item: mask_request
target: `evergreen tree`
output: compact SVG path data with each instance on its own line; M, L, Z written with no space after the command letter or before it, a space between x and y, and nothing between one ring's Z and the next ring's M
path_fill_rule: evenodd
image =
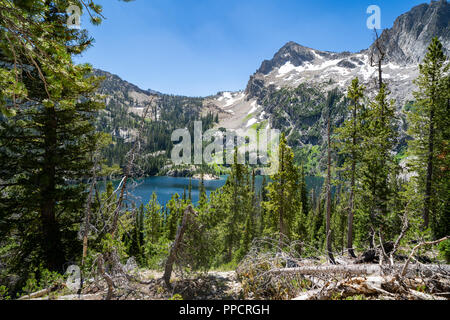
M189 181L188 192L188 199L191 203L192 201L192 180L190 177Z
M327 180L326 184L327 190L327 200L326 223L326 232L327 252L329 259L332 264L335 264L335 262L332 251L332 243L331 220L332 203L331 182L331 120L331 111L338 97L337 90L332 90L334 91L329 92L327 99L327 109L328 113L327 130L327 156L328 160L327 165Z
M89 176L92 165L90 154L96 150L98 138L94 125L97 111L103 107L98 101L95 93L100 79L91 76L92 68L87 65L74 65L72 57L83 52L91 42L84 31L72 30L66 27L67 15L62 13L67 7L67 1L34 1L31 10L21 11L14 7L10 7L10 13L18 12L23 19L30 21L29 25L24 26L40 44L35 53L30 53L30 48L13 52L14 48L20 48L20 38L14 38L12 45L4 39L13 35L3 28L4 19L0 19L2 25L0 59L5 62L15 64L15 57L21 61L35 60L32 68L25 63L15 67L16 77L26 92L26 99L18 100L14 94L6 96L6 103L13 101L15 116L0 118L0 155L3 197L0 207L2 237L16 236L20 245L14 255L16 261L11 263L22 270L41 263L48 269L63 272L63 266L69 258L77 256L76 251L81 250L77 235L77 227L80 223L86 195L86 188L81 181ZM39 27L32 27L35 21L39 21ZM5 70L2 66L2 76ZM5 93L2 89L2 99Z
M243 232L242 242L239 251L237 255L237 260L240 261L247 254L249 250L254 237L254 223L250 213L246 218L245 226Z
M165 228L165 233L168 240L174 240L176 235L177 229L180 222L185 209L185 205L176 192L169 201L166 206L167 211L166 215Z
M410 165L412 170L418 174L413 178L416 182L418 190L423 198L422 214L423 218L423 228L427 229L432 221L433 232L435 237L448 235L448 223L446 228L442 228L442 219L446 216L445 211L448 207L448 159L447 155L449 148L449 123L448 118L449 110L448 97L449 93L448 76L449 65L441 44L437 38L433 38L426 55L419 67L420 74L415 82L419 89L414 95L416 99L416 104L408 114L409 126L409 134L414 138L409 143Z
M302 212L305 217L308 215L310 208L308 197L308 192L307 188L305 172L303 163L301 164L300 177L300 191L302 207Z
M279 147L279 158L278 171L271 178L271 182L267 187L267 196L268 200L263 204L267 213L267 224L270 232L279 234L279 242L281 247L285 240L291 239L292 233L292 227L297 215L302 215L301 204L299 176L298 171L294 164L294 156L292 151L287 145L286 136L282 134Z
M158 242L162 234L162 215L161 211L162 207L158 202L157 197L155 193L153 193L149 203L145 207L145 216L144 223L145 237L145 241L155 244Z
M389 179L396 179L396 163L392 152L394 147L397 142L397 132L395 127L394 102L388 102L388 92L384 83L376 97L370 104L365 119L366 123L363 127L363 139L361 145L362 156L361 157L361 171L362 203L359 205L364 208L369 217L370 225L370 232L368 240L370 246L374 246L375 234L377 239L383 238L383 228L388 212L388 204L389 200L392 195L389 185Z
M231 262L233 255L233 249L240 244L241 232L239 226L246 220L246 210L248 207L249 187L246 183L246 177L248 173L247 167L245 165L238 163L238 149L235 147L234 158L234 162L231 169L231 172L224 191L230 195L231 205L230 211L225 218L225 230L226 234L225 238L225 242L227 249L227 262Z
M365 86L359 84L359 79L355 78L348 90L348 98L350 99L351 103L349 108L351 112L351 118L344 122L343 126L337 129L339 144L340 154L345 157L345 161L343 167L341 168L345 177L350 180L350 191L348 207L347 244L347 249L350 257L356 257L353 248L353 224L355 205L355 201L357 166L359 164L361 156L361 151L360 144L362 140L361 133L362 135L363 117L363 106L361 105L361 101L364 97Z
M344 252L344 248L346 247L345 241L346 237L347 225L346 223L348 214L347 206L348 206L348 196L347 191L341 190L340 194L334 198L333 207L332 205L333 210L331 223L331 227L333 235L332 239L333 243L333 247L340 252Z
M125 240L127 243L127 252L128 256L136 257L135 258L138 264L142 265L144 262L144 228L144 207L142 204L136 212L134 224L130 233L130 236L125 238Z
M315 248L321 248L324 242L325 238L325 218L324 220L325 205L324 196L327 190L323 190L322 194L318 196L316 201L316 205L313 210L311 210L308 218L307 225L308 239L311 246Z
M260 203L259 208L260 206L259 224L259 228L258 230L259 236L262 236L266 227L266 211L264 205L262 204L268 200L267 193L267 181L266 176L263 176L259 199Z
M214 229L217 235L217 251L216 264L228 263L238 260L246 254L253 237L254 231L254 219L255 209L253 204L254 196L250 180L249 169L243 164L238 163L238 151L236 147L234 154L234 162L231 168L230 174L224 186L211 194L209 204L206 208L209 214L203 214L203 221L206 221L205 225L210 229Z
M208 199L206 192L206 190L204 184L204 175L202 171L201 176L199 190L199 203L198 207L201 209L203 208L207 205Z

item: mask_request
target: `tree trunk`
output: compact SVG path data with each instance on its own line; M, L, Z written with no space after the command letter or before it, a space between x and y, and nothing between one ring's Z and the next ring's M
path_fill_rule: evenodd
M434 142L434 108L432 105L432 109L430 113L430 117L429 140L429 145L428 156L427 167L426 186L424 203L423 216L423 228L426 229L429 227L429 215L431 203L432 184L433 172L433 164Z
M332 251L331 234L330 221L331 223L331 117L329 113L328 120L327 134L328 144L328 159L327 182L327 204L326 227L326 233L327 251L329 259L332 264L336 264L334 258Z
M360 275L383 274L386 270L378 264L366 264L364 265L330 265L308 266L292 268L283 268L270 270L269 273L279 274L316 275L330 274L337 275ZM390 267L391 273L402 273L405 269L405 276L407 273L414 274L418 274L422 273L431 274L437 272L450 272L450 265L426 265L418 264L406 266L402 264L396 264Z
M104 259L102 254L98 254L97 258L98 270L100 274L104 279L107 284L108 288L107 295L104 300L111 300L111 299L113 295L114 283L110 275L105 271L104 264Z
M94 170L91 184L88 197L86 206L85 219L85 224L83 234L83 243L82 262L82 266L84 266L85 260L87 256L88 244L88 238L90 226L90 218L92 209L91 208L93 193L95 188L97 176L96 173L96 161L94 165Z
M171 249L165 265L165 271L163 277L167 288L171 289L172 287L170 283L170 280L173 269L173 264L175 263L178 251L180 247L190 219L191 214L194 215L196 214L191 205L189 205L185 211L183 216L182 223L179 227L176 235L175 240Z
M285 156L285 151L283 147L282 153L280 156L281 163L280 166L281 178L280 182L279 197L280 206L279 211L279 228L280 232L279 243L279 247L280 251L283 246L284 241L285 237L287 237L286 227L284 221L284 194L285 196L284 187L284 182L283 175L285 168L285 162L284 164Z
M352 164L351 181L349 201L348 227L347 234L347 246L348 252L350 257L356 258L353 248L353 230L354 208L354 194L355 182L356 160L356 155L353 149L352 156ZM352 143L354 149L356 146L356 101L355 106L353 110L353 139Z
M381 58L379 58L378 65L379 81L379 87L380 91L383 85L382 72L382 65L383 59Z
M48 270L62 272L64 262L64 255L59 226L56 219L56 165L57 161L55 153L57 148L57 116L54 108L46 108L45 111L47 120L44 123L44 147L45 151L42 172L39 181L40 185L39 188L41 197L40 202L40 213L42 233L42 242L45 260Z

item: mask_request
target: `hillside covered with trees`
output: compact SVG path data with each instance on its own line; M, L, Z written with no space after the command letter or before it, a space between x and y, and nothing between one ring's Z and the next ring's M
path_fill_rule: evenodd
M105 299L149 299L204 298L209 296L208 273L231 271L239 289L232 298L241 299L435 299L449 299L450 249L449 177L450 93L449 59L439 38L433 38L420 62L413 102L405 109L407 138L401 137L401 122L380 62L377 86L369 89L356 76L346 90L321 90L305 84L268 93L263 106L272 114L273 126L283 131L279 147L279 171L264 178L262 189L255 187L256 167L238 163L236 147L226 184L208 196L201 183L200 202L193 204L190 190L174 195L166 205L159 203L155 193L140 207L129 200L129 186L143 176L157 173L165 166L173 144L171 134L177 128L187 128L193 133L193 122L200 120L205 130L218 125L218 113L205 112L203 99L166 95L124 86L112 75L72 61L94 43L86 31L67 28L67 0L29 1L0 0L0 299L56 297L64 295L95 296ZM91 14L93 24L101 24L102 8L91 1L72 1ZM320 193L307 191L305 179L312 172L327 179ZM383 271L370 285L357 277L370 274L369 268ZM111 181L103 191L98 181L112 176L121 181L115 189ZM382 61L385 54L381 39L373 54L375 60ZM304 150L302 146L310 143L321 147ZM154 271L156 280L144 275ZM205 164L202 174L212 171ZM75 266L75 275L65 271Z

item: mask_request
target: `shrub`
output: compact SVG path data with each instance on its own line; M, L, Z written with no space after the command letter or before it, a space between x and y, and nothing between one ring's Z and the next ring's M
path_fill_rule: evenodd
M2 285L1 287L0 285L0 300L10 300L10 296L8 294L8 288L6 286Z
M445 260L447 264L450 264L450 240L448 240L441 242L439 245L439 249L440 253L439 257Z

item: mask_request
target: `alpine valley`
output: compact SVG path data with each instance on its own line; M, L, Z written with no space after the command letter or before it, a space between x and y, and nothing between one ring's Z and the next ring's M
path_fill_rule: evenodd
M153 106L147 118L157 121L150 121L148 135L155 138L146 150L155 163L147 169L149 174L167 174L171 164L165 165L171 150L170 133L177 128L191 127L193 121L202 118L207 128L213 126L230 129L260 128L270 126L285 132L290 146L294 148L297 163L304 162L308 174L313 175L323 172L325 166L324 157L326 121L326 96L329 91L337 88L339 96L332 109L332 120L334 128L340 126L348 116L346 90L356 76L367 87L367 91L376 93L378 78L378 66L370 60L376 50L375 44L359 52L331 52L312 49L290 41L280 49L271 60L263 61L260 68L251 76L246 89L236 92L221 92L213 96L192 98L163 94L150 90L143 90L107 72L97 70L97 74L106 77L101 89L101 94L105 95L106 110L101 116L99 124L100 129L112 134L115 144L108 149L109 164L123 164L123 157L140 121L145 105L151 102ZM395 100L400 137L395 150L400 153L406 146L406 119L404 111L413 101L412 92L416 89L413 81L418 75L418 64L423 58L433 36L438 36L448 56L450 45L450 6L445 0L417 6L396 19L392 28L384 30L378 38L386 54L382 64L383 78L390 92L390 98ZM181 174L173 171L172 175Z
M92 26L101 24L109 9L112 16L103 33L117 48L114 68L125 68L124 60L141 67L149 62L153 48L161 54L182 52L158 42L133 41L128 30L137 31L138 16L159 10L156 33L165 39L164 25L186 26L168 19L182 14L190 26L205 25L197 16L222 23L232 37L246 27L228 24L228 13L211 1L0 0L0 300L335 300L450 300L450 61L450 5L444 0L418 5L396 19L391 29L373 30L373 44L358 52L332 52L310 48L288 41L270 60L264 60L242 90L222 92L206 97L177 96L141 88L94 66L103 64L103 59L80 64L75 61L95 42L88 29L77 28L77 8L90 17ZM164 308L165 315L213 317L220 314L267 314L270 304L228 304L223 309L179 302L177 307ZM254 131L243 136L241 130L261 131L268 128L281 130L279 144L272 136L257 136L257 142L270 148L267 157L246 147L245 163L241 146L255 143ZM310 25L280 1L256 1L276 3L285 18L291 17L299 35ZM328 17L344 20L330 5L330 13L304 11L320 23L333 23ZM271 170L261 170L250 160L267 160ZM339 10L361 10L361 1L354 1ZM299 8L308 9L306 1L284 0ZM227 166L212 162L207 151L217 159L227 157ZM197 45L187 28L188 37L175 42ZM200 40L220 39L211 29ZM114 12L118 12L123 23L118 34ZM196 165L184 164L194 149ZM288 39L284 33L281 42L274 33L271 39L281 45ZM201 77L198 68L182 75ZM149 25L139 30L147 35L155 29ZM143 61L132 59L134 52L143 53ZM226 135L226 152L220 146L224 131ZM114 3L131 11L114 11ZM236 10L243 11L240 0L235 0ZM393 2L385 3L383 10L393 9ZM171 88L175 88L176 78L170 75ZM160 65L167 76L168 62ZM159 11L162 2L171 9ZM267 42L267 31L258 29ZM100 51L109 42L99 41ZM277 318L278 307L269 312ZM320 4L342 5L325 0ZM149 45L143 51L134 45ZM199 157L201 146L207 157ZM141 69L126 69L143 74Z

